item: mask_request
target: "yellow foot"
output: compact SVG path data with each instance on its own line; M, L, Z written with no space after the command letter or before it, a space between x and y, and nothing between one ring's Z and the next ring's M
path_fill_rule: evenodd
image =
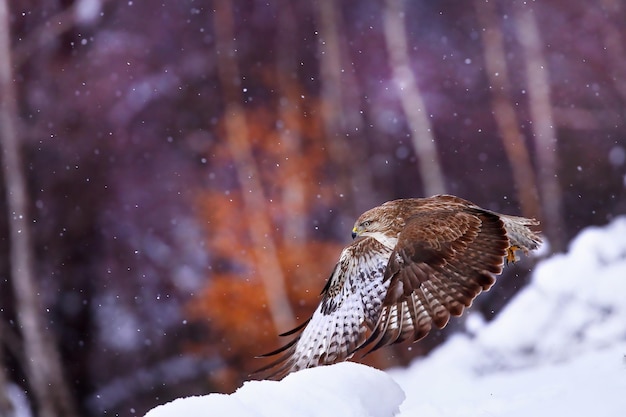
M506 262L507 264L511 263L515 263L519 258L516 256L515 251L520 249L521 248L515 245L513 245L506 249Z

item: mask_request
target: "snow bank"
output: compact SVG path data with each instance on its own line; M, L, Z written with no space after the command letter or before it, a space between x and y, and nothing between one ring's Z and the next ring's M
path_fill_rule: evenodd
M289 375L281 381L248 381L233 394L212 394L204 396L179 399L151 410L144 417L194 417L215 416L260 417L295 416L312 417L317 416L368 417L388 417L396 415L405 397L398 385L384 372L359 364L347 362L340 364L304 370Z
M434 360L429 359L413 364L409 369L389 372L409 395L401 407L400 417L460 417L487 416L528 417L580 416L613 417L622 415L626 409L626 367L624 360L626 343L619 343L604 349L588 352L570 361L543 365L510 371L501 371L482 373L473 368L472 362L464 362L459 358L471 356L461 353L465 350L475 353L480 352L468 339L459 337L447 344ZM485 356L478 361L484 362Z
M401 416L436 417L505 415L509 416L611 416L622 415L626 409L626 289L626 217L620 217L604 228L587 228L573 241L567 254L557 255L540 263L535 269L530 285L520 292L491 323L485 324L473 316L474 335L456 335L426 358L415 361L409 369L388 371L409 395L401 407Z
M620 217L604 228L591 227L584 230L571 243L568 253L557 255L537 265L530 285L521 292L493 322L478 335L479 342L487 348L504 355L508 366L525 366L538 362L567 360L580 353L610 345L616 340L626 340L626 217Z
M530 284L513 299L494 321L486 324L476 315L470 315L471 332L454 336L427 357L417 360L407 369L382 372L362 365L347 363L301 371L290 375L280 382L260 381L247 382L233 395L215 394L178 400L152 410L145 417L194 417L220 415L252 417L265 416L395 416L400 405L400 416L438 417L507 416L584 416L611 417L624 414L626 403L626 217L620 217L604 228L588 228L573 241L567 254L558 255L537 264Z

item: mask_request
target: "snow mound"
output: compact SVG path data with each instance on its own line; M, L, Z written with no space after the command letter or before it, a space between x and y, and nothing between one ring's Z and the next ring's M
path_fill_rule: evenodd
M621 416L626 408L626 247L626 217L619 217L608 226L587 228L571 242L568 253L556 255L538 264L529 285L518 294L492 322L486 324L474 314L471 318L473 332L454 336L428 356L417 360L407 369L388 371L406 392L412 393L401 406L401 416L435 417L439 416L454 417L505 415L511 417L568 415L573 416Z
M538 264L530 282L491 323L485 323L476 313L468 318L471 331L455 335L426 357L414 361L408 369L381 371L350 362L296 372L279 381L248 381L232 395L217 394L180 399L152 410L145 417L193 417L223 415L242 417L321 416L393 416L448 417L497 416L518 417L587 416L610 417L620 415L626 410L626 271L626 217L619 217L606 227L585 229L571 244L568 253L556 255Z
M622 415L626 407L626 365L624 358L626 343L618 343L609 348L588 352L570 361L546 364L522 369L483 373L473 368L472 363L464 360L473 356L480 361L485 359L479 355L480 350L466 338L456 337L432 358L417 361L407 370L398 370L389 372L407 393L411 393L401 407L400 417L486 417L493 416L524 417L583 416L612 417Z
M182 398L155 408L147 413L144 417L199 417L220 415L243 417L258 417L295 416L311 417L320 416L365 417L388 417L396 415L405 397L404 393L400 388L386 373L360 364L346 362L334 365L303 370L289 375L281 381L248 381L233 394L212 394L204 396Z
M501 356L507 367L516 366L526 366L538 363L567 360L582 353L607 346L618 340L626 340L626 217L620 217L604 228L592 227L583 230L571 243L568 253L556 255L538 264L534 271L531 284L509 303L503 312L478 335L478 342L494 354Z

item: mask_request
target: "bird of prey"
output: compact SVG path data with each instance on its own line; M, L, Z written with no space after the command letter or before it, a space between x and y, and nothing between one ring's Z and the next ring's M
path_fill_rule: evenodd
M281 378L291 372L306 368L337 363L351 358L354 353L367 347L370 351L395 343L419 340L427 335L433 327L443 328L452 316L460 316L480 292L488 290L495 282L494 276L501 273L505 262L515 262L517 250L528 251L537 248L542 239L528 227L538 225L537 220L501 214L482 208L466 200L450 195L438 195L428 198L401 199L387 202L364 213L357 219L352 230L353 242L344 249L322 292L321 302L309 320L281 336L297 335L290 343L263 357L279 355L275 361L257 371L269 378Z

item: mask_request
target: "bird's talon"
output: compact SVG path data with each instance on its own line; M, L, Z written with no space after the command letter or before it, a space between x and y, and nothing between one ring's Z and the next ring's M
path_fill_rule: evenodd
M513 245L508 248L507 247L506 260L507 265L510 263L515 263L519 258L516 256L515 251L520 249L521 248L515 245Z

